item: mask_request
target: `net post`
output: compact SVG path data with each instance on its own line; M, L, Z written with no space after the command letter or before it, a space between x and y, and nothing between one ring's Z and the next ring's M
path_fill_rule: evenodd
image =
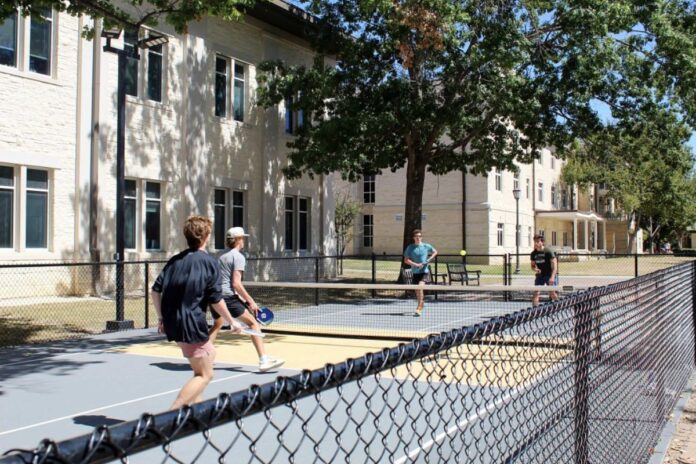
M695 339L696 337L696 259L692 263L692 314L693 328ZM696 363L696 339L694 342L694 363Z
M377 279L376 278L376 255L373 251L371 254L371 283L375 284ZM373 298L375 297L376 293L373 289L371 293L371 294Z
M149 262L145 260L144 273L144 283L145 289L144 287L145 309L145 319L144 328L149 328L149 291L148 293L149 287Z
M636 253L634 255L634 277L638 278L637 277L639 276L639 268L638 255L637 250Z
M319 283L319 258L320 257L316 256L314 265L315 269L315 283ZM318 307L319 301L319 289L315 287L315 305L317 305Z
M574 375L574 452L576 464L585 464L590 462L588 449L589 427L589 410L588 405L589 401L589 369L592 350L592 336L593 314L599 311L599 300L596 289L587 297L581 297L573 306L574 338L574 353L573 357L575 366Z

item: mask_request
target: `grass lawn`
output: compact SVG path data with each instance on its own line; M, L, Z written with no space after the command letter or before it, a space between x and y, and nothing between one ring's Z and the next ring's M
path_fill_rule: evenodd
M53 303L33 303L24 305L0 307L0 346L11 346L80 338L89 334L95 334L103 332L106 327L106 321L115 320L115 301L96 298L69 298L69 301L62 301L58 296ZM124 302L124 314L126 320L133 320L136 328L142 328L145 324L144 298L126 298ZM150 306L150 323L156 320L154 307Z

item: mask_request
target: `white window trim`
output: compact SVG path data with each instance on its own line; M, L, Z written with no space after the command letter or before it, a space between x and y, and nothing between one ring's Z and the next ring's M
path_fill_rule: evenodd
M164 220L164 211L166 207L166 200L167 182L162 180L141 178L128 177L125 179L135 181L136 185L136 204L135 208L136 212L135 225L135 248L126 248L126 252L142 254L159 253L166 251L164 240L166 236L166 224ZM160 185L160 196L159 200L160 206L160 227L159 234L160 248L156 249L146 249L146 209L148 200L153 201L146 197L146 183L156 183Z
M4 163L2 164L14 169L13 226L12 231L13 235L12 240L13 246L8 248L0 248L0 254L4 255L9 254L21 253L28 254L42 254L51 253L54 249L53 243L54 239L53 229L54 219L55 174L55 170L44 166L19 165L11 163ZM28 248L26 244L26 233L27 229L26 222L27 213L26 208L27 206L26 201L28 189L27 184L27 169L47 171L48 175L47 204L46 239L46 247L38 248L34 247Z
M52 8L52 18L51 41L49 54L50 58L50 63L49 74L43 74L30 71L29 66L29 61L31 30L30 26L31 22L31 16L25 16L19 12L17 18L16 55L17 53L16 66L12 66L0 65L0 71L10 74L15 74L42 82L56 84L57 77L57 60L58 56L57 49L60 21L60 16L58 11Z
M250 114L250 86L251 64L222 52L216 52L211 55L214 57L212 61L211 71L214 79L217 73L216 68L217 57L226 60L227 68L226 96L225 107L226 107L225 116L221 116L215 115L215 94L214 89L215 83L213 79L212 105L210 104L212 115L217 121L230 124L238 124L242 125L249 124ZM236 120L234 115L235 111L235 104L234 87L236 80L235 65L240 65L244 67L244 108L242 121Z

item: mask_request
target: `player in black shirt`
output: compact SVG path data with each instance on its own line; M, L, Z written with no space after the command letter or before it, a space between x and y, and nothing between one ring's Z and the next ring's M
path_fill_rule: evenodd
M532 269L535 273L535 285L543 286L548 285L558 285L557 272L558 267L556 254L553 250L545 248L544 239L543 235L534 235L534 249L530 256ZM539 304L539 291L533 293L532 303L535 306ZM550 294L551 300L557 300L559 295L553 290Z
M168 340L177 342L183 354L187 358L195 375L183 386L170 409L176 409L202 400L202 393L213 378L213 364L215 356L215 347L209 339L206 314L207 306L211 305L219 315L228 321L233 331L239 333L242 327L230 314L222 298L218 261L205 251L212 228L212 221L208 218L200 216L191 216L185 221L184 232L189 248L170 259L152 286L151 296L159 318L159 331L166 334Z

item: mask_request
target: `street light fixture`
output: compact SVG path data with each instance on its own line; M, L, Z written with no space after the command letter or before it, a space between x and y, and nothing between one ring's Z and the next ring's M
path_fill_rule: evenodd
M519 202L521 194L521 190L517 188L513 190L513 195L516 201L516 246L516 267L514 273L519 275L520 271L519 255L520 237L519 211Z
M106 39L106 45L102 48L106 52L115 53L118 57L117 94L117 138L116 161L116 250L114 257L116 264L116 321L107 321L106 330L121 330L134 328L134 321L124 319L124 264L125 232L124 228L125 220L125 201L124 197L125 187L125 120L126 98L126 69L129 58L139 60L138 48L145 49L168 42L167 36L151 35L139 41L130 51L126 48L120 49L112 46L111 41L118 39L123 31L119 29L107 29L102 32L102 37Z

